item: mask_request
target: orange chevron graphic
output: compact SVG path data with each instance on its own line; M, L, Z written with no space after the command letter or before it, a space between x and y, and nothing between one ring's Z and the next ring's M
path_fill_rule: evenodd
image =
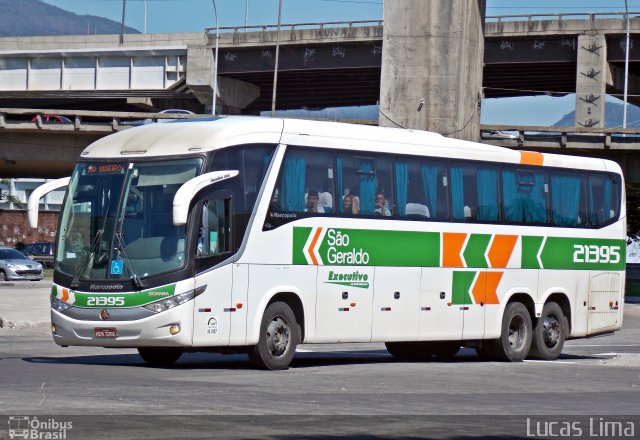
M444 267L465 267L460 256L462 248L466 239L467 235L466 233L445 233L443 235L443 242L442 265Z
M317 228L317 229L308 249L307 249L313 264L318 266L318 262L316 257L314 251L313 251L320 235L322 230L322 227Z
M488 253L488 258L490 263L490 267L495 268L506 268L509 260L515 247L518 237L514 235L495 235Z
M475 304L479 304L482 302L485 304L499 304L499 300L497 294L497 289L503 275L503 272L492 272L482 271L479 272L474 285L471 290L473 295Z
M62 294L61 301L66 302L68 302L69 298L69 290L65 288L62 288Z

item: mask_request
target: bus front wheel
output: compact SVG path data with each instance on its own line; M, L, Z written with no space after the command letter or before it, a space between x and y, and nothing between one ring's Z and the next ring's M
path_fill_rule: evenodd
M287 368L291 362L294 356L298 339L297 331L298 327L293 311L285 302L274 302L267 307L262 319L258 344L250 348L248 352L250 360L260 369L275 370L279 370Z
M537 320L536 325L533 331L533 338L530 356L535 359L548 360L555 360L560 356L568 330L566 320L560 306L554 302L548 302L543 308L541 317Z
M138 350L139 354L145 362L153 366L166 367L173 365L181 356L183 352L180 348L139 347Z
M531 345L533 331L531 317L528 310L522 303L516 302L511 302L505 309L502 322L501 334L500 338L494 341L493 354L499 360L514 362L521 362L528 356Z

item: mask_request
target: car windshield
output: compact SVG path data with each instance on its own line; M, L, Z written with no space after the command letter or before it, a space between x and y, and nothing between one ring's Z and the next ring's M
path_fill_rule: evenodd
M13 249L0 249L0 260L28 260L28 258L18 251Z
M173 196L181 185L198 174L202 165L202 158L133 163L79 163L74 171L63 210L56 251L56 270L76 279L97 280L119 280L149 276L177 269L184 265L186 226L173 226L172 217Z

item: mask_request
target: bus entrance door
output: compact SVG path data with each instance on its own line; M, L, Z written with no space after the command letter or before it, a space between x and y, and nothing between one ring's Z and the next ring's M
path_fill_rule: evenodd
M363 266L318 266L316 312L316 333L318 342L366 342L371 341L372 309L374 286L374 268Z

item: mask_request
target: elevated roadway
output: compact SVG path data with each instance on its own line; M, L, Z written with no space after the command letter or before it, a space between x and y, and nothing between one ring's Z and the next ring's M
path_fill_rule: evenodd
M155 34L128 34L121 45L117 35L46 37L0 37L0 107L65 108L96 110L148 110L164 108L188 108L201 113L211 101L214 35L212 28L203 33ZM485 97L575 93L583 74L594 74L602 79L608 93L621 93L621 67L624 61L623 41L625 22L620 13L488 17L485 26L485 60L483 87ZM285 24L281 28L279 40L281 45L277 106L281 109L375 104L379 100L383 21L357 21L351 22ZM277 32L274 25L221 28L219 69L221 110L225 113L255 113L270 108ZM631 13L631 95L640 95L640 22L639 13ZM605 61L599 69L581 68L579 57L582 46L602 56ZM598 35L600 40L583 44L584 35Z

